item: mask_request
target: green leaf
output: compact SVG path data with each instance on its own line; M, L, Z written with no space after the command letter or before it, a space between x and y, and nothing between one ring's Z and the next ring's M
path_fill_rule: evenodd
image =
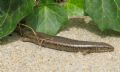
M6 36L12 32L13 32L13 31L16 27L17 23L31 12L32 12L32 11L34 4L34 0L0 0L0 40L1 38Z
M68 15L68 16L72 17L77 16L83 16L84 14L83 7L84 9L84 0L67 0L67 1L64 6L67 11Z
M93 19L100 29L100 30L104 31L105 30L113 29L112 30L120 32L120 0L85 0L85 4L86 8L85 10L88 15L93 18Z
M35 31L40 32L46 33L50 35L55 35L60 29L62 27L68 23L66 23L68 20L68 18L66 13L64 9L64 8L61 7L61 6L54 4L50 4L48 5L42 5L38 8L35 8L34 13L33 11L33 15L32 13L28 18L27 16L27 24L32 27Z
M55 0L40 0L40 4L51 4L55 3Z

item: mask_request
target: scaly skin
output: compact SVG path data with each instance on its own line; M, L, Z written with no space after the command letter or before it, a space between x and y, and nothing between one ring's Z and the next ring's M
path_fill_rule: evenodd
M22 40L26 42L31 42L38 45L45 47L54 49L62 51L75 52L79 52L79 51L85 54L88 53L94 53L105 52L109 52L114 51L114 48L110 45L106 43L100 42L96 42L84 41L80 41L71 39L58 36L51 36L43 33L37 32L36 31L36 35L31 31L26 30L22 30L23 38Z

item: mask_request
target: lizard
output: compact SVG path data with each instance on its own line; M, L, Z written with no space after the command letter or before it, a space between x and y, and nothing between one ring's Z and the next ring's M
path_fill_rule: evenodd
M85 41L80 41L67 38L58 36L54 36L39 32L34 32L30 30L24 28L20 30L18 30L19 36L20 34L23 38L22 37L22 41L26 42L30 42L41 46L44 47L45 47L58 50L62 51L73 52L82 52L83 54L94 53L109 52L110 52L114 51L114 47L109 44L103 42L99 42Z

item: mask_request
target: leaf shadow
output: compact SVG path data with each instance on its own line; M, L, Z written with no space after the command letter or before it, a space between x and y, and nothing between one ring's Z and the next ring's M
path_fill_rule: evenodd
M117 32L112 30L108 30L103 32L99 30L95 23L91 20L90 22L86 23L86 22L85 18L71 18L69 21L69 23L67 27L63 29L63 31L66 30L68 30L73 27L80 28L88 30L88 31L100 36L103 37L103 38L108 36L113 37L120 37L120 32Z
M19 40L20 38L19 34L18 36L14 31L13 33L7 36L2 39L0 39L0 45L5 45Z

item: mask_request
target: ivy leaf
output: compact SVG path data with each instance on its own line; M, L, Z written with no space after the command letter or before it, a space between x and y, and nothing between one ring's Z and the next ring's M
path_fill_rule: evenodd
M72 17L79 16L83 16L84 14L84 9L83 11L84 6L83 3L84 5L84 0L67 0L67 1L64 6L67 11L68 15L68 16Z
M66 23L68 20L68 18L66 13L63 7L56 4L49 4L47 5L41 5L40 7L36 8L35 9L33 13L28 17L27 17L26 21L27 19L27 24L33 28L36 32L41 32L51 35L55 35L60 29L62 27L68 23Z
M40 4L48 4L55 3L55 0L40 0Z
M0 0L0 39L6 36L12 32L13 32L13 31L16 27L17 23L31 12L32 12L32 11L34 4L34 0Z
M85 10L88 15L93 18L93 19L101 31L108 30L110 29L116 31L120 32L120 0L85 0L85 4L86 8Z

